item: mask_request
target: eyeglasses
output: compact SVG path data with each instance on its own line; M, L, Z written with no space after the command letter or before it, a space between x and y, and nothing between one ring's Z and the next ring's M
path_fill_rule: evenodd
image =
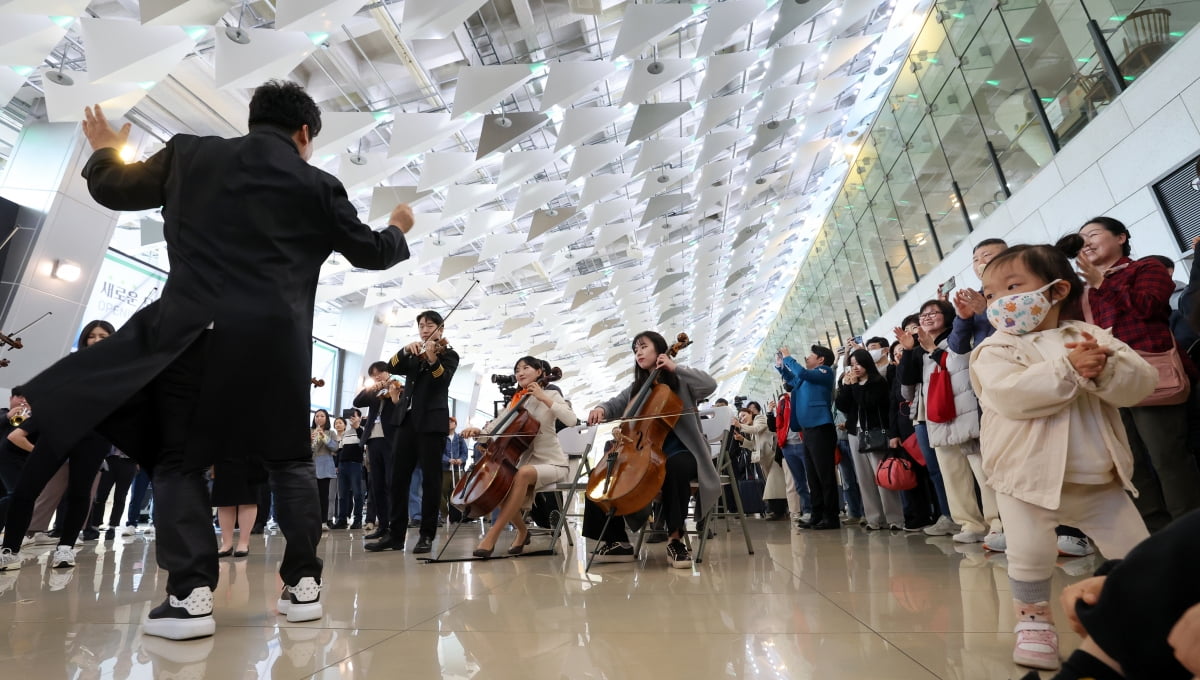
M933 311L929 312L925 312L918 315L918 318L922 319L931 318L942 315L942 311Z

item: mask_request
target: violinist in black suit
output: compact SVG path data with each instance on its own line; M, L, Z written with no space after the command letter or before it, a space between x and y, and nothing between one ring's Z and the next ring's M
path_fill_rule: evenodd
M212 590L217 585L218 567L204 471L232 441L247 455L260 456L268 470L279 524L287 540L280 572L285 587L277 606L292 622L320 618L321 561L315 553L321 530L308 427L314 301L322 264L334 250L358 267L383 271L409 256L405 235L414 222L408 205L396 206L387 228L377 232L361 222L340 181L308 163L321 123L320 110L301 86L274 80L256 89L249 105L248 135L231 139L178 134L146 161L125 164L117 152L127 141L130 125L114 131L97 107L88 110L83 130L94 151L82 172L93 198L108 209L132 211L161 207L171 270L160 299L143 308L109 339L64 358L25 385L43 432L38 445L40 455L61 455L93 429L152 472L156 511L158 564L168 573L166 600L150 612L143 633L181 640L213 634ZM262 394L257 418L228 418L229 399ZM8 536L19 542L26 529L11 514ZM269 394L262 388L262 375L272 376Z
M405 376L403 392L392 390L390 394L396 405L392 413L392 422L397 427L394 441L393 472L390 493L392 503L389 533L375 542L364 545L368 551L403 550L408 522L407 498L413 472L419 464L422 471L422 515L418 542L413 549L414 554L430 553L436 532L441 494L441 461L449 426L448 390L453 376L459 364L459 355L441 340L443 319L439 312L427 310L416 316L421 341L410 343L389 360L391 373Z
M389 390L401 391L398 381L391 380L389 363L377 360L369 366L368 375L374 382L358 393L352 402L355 407L369 409L364 424L365 447L370 468L370 500L367 513L369 520L374 514L376 524L374 532L364 537L372 540L388 535L390 513L389 490L393 466L392 451L396 428L392 424L392 412L395 406L387 396Z

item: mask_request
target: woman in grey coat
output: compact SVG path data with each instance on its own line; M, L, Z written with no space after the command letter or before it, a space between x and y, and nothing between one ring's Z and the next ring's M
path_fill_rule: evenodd
M705 372L677 364L667 353L668 343L658 332L645 331L635 336L632 345L635 361L634 382L616 397L600 404L590 412L588 422L592 425L621 418L630 401L655 369L661 369L657 381L670 387L683 403L683 413L663 443L663 452L666 456L666 474L661 493L663 518L669 534L667 553L669 566L686 569L692 565L692 556L682 540L693 479L698 482L700 493L699 516L703 516L716 501L720 491L720 483L709 447L702 433L695 405L716 391L716 381ZM594 562L631 562L634 558L623 521L614 520L605 528L606 514L589 499L585 505L583 536L602 542Z

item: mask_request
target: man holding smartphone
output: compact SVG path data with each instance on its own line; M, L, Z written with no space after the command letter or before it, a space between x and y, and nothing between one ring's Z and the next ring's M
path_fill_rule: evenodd
M811 492L812 516L810 521L797 523L799 528L824 530L840 528L836 463L837 434L833 422L832 410L835 376L833 366L836 360L833 350L820 345L813 345L803 367L791 354L787 347L781 347L777 353L776 367L792 396L791 426L795 431L803 431L806 450L805 467Z

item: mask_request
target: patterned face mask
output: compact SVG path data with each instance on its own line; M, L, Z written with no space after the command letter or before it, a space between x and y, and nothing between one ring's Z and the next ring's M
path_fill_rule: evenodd
M1041 324L1056 301L1049 301L1043 293L1062 280L1058 279L1039 289L998 298L989 304L987 310L987 319L997 331L1015 335L1021 335L1031 332Z

